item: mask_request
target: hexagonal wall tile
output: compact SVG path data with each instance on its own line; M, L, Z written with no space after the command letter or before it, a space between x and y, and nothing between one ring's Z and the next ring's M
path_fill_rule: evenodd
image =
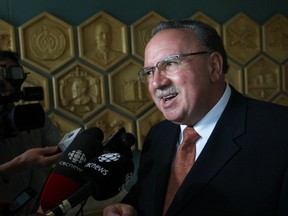
M161 21L163 21L168 20L155 12L151 11L140 19L135 22L131 24L131 36L132 50L132 54L136 57L142 60L143 60L144 56L144 52L146 45L150 39L151 37L151 31L154 27L157 24Z
M103 131L104 135L104 141L108 139L113 133L117 131L121 128L124 127L127 133L128 132L133 133L133 121L125 116L114 111L108 108L107 108L86 124L85 123L85 128L97 127L101 129Z
M14 51L16 50L15 41L15 35L14 26L13 26L7 22L3 21L5 20L0 19L0 50L10 50Z
M282 75L283 91L286 93L288 93L288 62L286 62L282 67Z
M23 60L26 61L32 65L39 68L47 73L51 73L69 61L74 57L73 34L72 27L68 24L54 16L46 12L39 15L21 26L19 29L20 37L21 55Z
M126 112L135 116L139 114L149 107L153 102L148 91L147 85L142 83L138 77L138 72L143 66L133 60L129 60L119 67L114 71L109 74L109 85L111 104Z
M200 11L198 12L197 12L192 16L190 17L193 19L201 21L211 26L216 29L216 30L221 37L222 33L221 25L219 24L215 21L202 12Z
M280 104L281 105L288 106L288 96L282 93L276 97L273 101L273 103Z
M128 54L127 26L123 23L111 16L104 12L100 12L93 16L87 20L80 24L78 28L79 42L79 54L81 58L90 63L98 67L103 70L107 70L125 58Z
M232 85L235 89L242 93L243 93L243 74L244 74L242 69L241 66L229 60L228 61L229 67L229 71L225 75L226 82L227 82Z
M61 135L63 136L67 133L76 129L77 128L81 127L81 125L75 123L64 117L54 113L53 113L49 115L49 116L52 121L60 131Z
M137 120L137 129L138 145L138 149L141 150L144 143L144 141L149 130L152 126L161 121L165 119L165 118L158 108L157 107L153 107L152 109L147 112L141 117Z
M261 55L247 66L244 71L245 79L245 93L250 96L259 99L268 101L273 97L280 92L280 71L279 66L265 56Z
M268 20L263 26L263 51L267 53L270 57L281 63L288 59L288 18L281 14L277 14Z
M261 49L260 44L260 26L253 20L243 13L239 13L223 25L223 37L227 52L228 55L242 64L246 63L254 57L259 53Z
M88 117L101 108L105 105L104 86L104 75L78 62L75 63L66 68L54 77L53 76L53 81L55 92L55 101L56 109L67 114L71 115L76 118L83 120Z

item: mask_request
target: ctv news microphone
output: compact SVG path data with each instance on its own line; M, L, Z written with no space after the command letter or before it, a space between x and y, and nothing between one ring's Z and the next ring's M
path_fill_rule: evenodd
M70 210L87 198L92 195L95 200L103 200L108 199L120 193L130 179L132 175L134 170L134 166L132 158L130 155L132 155L131 149L129 147L130 154L125 149L125 153L119 153L112 150L111 149L111 153L106 147L106 153L94 158L85 165L82 173L89 181L85 184L78 190L69 197L61 202L58 206L48 211L45 215L54 216L63 216L67 214ZM125 130L122 129L115 133L105 142L108 146L110 145L108 141L113 138L113 142L116 142L118 138L118 145L128 146L132 146L134 144L135 140L134 136L129 133L125 133ZM121 136L118 134L121 133Z
M127 133L124 127L122 127L116 132L111 135L103 145L104 147L102 155L98 157L99 162L91 161L85 165L84 173L86 173L92 183L94 182L94 187L95 189L92 195L95 200L103 200L108 199L116 195L123 189L128 180L130 180L134 170L133 156L131 148L135 143L136 139L131 133ZM93 172L93 168L97 172ZM97 181L93 181L93 179L97 179ZM125 182L125 184L121 184L121 182ZM102 179L100 174L100 173L102 174ZM122 185L123 187L119 187Z
M78 134L72 142L63 153L63 155L58 161L53 171L49 176L41 194L40 205L43 210L46 211L56 206L63 200L70 196L74 192L78 190L81 186L88 181L82 177L81 172L83 171L84 165L96 156L102 154L103 150L102 140L104 136L100 128L93 127L86 130Z
M126 131L124 127L121 128L110 136L103 144L104 147L103 152L116 152L124 154L126 154L132 158L132 153L131 148L135 143L135 136L130 133L126 133Z

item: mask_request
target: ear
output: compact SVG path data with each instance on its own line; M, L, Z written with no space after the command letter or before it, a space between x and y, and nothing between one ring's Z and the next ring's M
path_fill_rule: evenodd
M211 80L213 83L218 81L220 78L220 77L224 75L223 72L223 60L221 54L217 52L214 52L210 54L209 60L210 68L211 68L210 75Z

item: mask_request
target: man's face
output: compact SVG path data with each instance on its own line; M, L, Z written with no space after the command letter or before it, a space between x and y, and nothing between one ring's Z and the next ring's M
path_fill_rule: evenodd
M154 72L154 77L151 78L148 83L149 91L156 105L163 114L165 118L176 123L189 125L193 125L201 119L211 108L213 89L211 81L211 67L209 63L210 54L206 54L202 55L195 55L186 57L182 59L180 65L177 70L171 74L161 74L157 68ZM147 67L154 66L160 61L172 55L173 55L206 51L201 47L199 42L192 31L187 29L166 29L156 34L147 45L145 52L145 57L144 66Z
M95 30L96 36L96 42L99 47L101 47L105 48L105 47L109 48L111 45L112 36L111 35L111 30L109 26L105 24L99 24L97 27L96 32Z
M72 93L72 97L73 99L81 97L85 92L86 92L87 88L84 81L81 79L75 79L72 85L72 89L71 87Z
M11 94L11 93L15 91L15 88L4 78L3 73L3 66L1 65L6 65L7 68L11 66L16 65L16 64L13 60L9 59L5 59L0 61L0 94L3 96L7 96Z

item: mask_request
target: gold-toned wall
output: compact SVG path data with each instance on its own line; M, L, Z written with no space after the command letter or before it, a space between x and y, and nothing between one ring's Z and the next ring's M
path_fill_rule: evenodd
M140 151L146 134L151 126L164 118L152 102L146 87L138 80L137 73L142 66L144 49L145 45L150 38L150 31L157 22L167 19L152 11L128 26L105 12L101 11L77 26L72 26L59 18L47 12L42 13L20 26L14 26L0 19L0 49L8 49L20 52L25 71L29 73L27 80L22 86L43 86L44 93L43 107L58 126L63 134L80 126L86 128L95 126L101 128L105 134L105 139L113 132L121 127L125 127L127 132L132 132L137 138L137 147ZM258 99L288 105L288 18L281 14L276 14L260 25L243 13L238 13L225 23L221 25L200 11L190 16L213 25L223 38L228 54L230 69L226 79L237 89L245 94ZM111 37L111 43L101 44L100 37ZM19 44L20 49L16 50L16 44Z

